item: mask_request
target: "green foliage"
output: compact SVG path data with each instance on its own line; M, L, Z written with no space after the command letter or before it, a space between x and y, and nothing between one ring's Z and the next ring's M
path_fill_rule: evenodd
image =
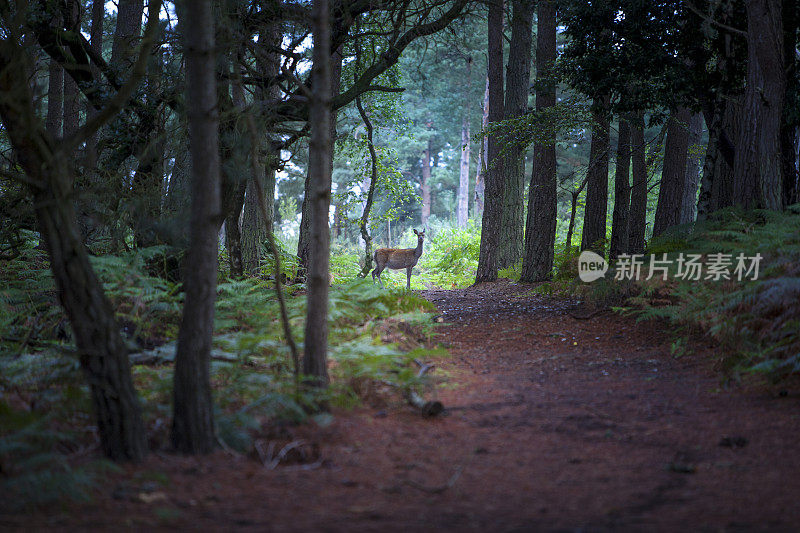
M47 505L66 500L85 501L89 499L90 491L95 485L99 473L117 467L105 461L97 461L79 466L72 466L66 456L59 449L74 449L78 445L73 435L53 428L55 416L13 409L5 402L0 400L0 493L4 494L0 502L0 509L17 511Z
M480 228L471 219L464 230L452 227L432 228L429 232L430 237L419 264L423 272L418 282L427 283L433 286L447 288L462 288L470 285L475 282L480 244ZM414 280L412 276L412 285Z
M713 215L708 221L696 224L691 234L681 227L651 243L650 252L659 254L669 252L669 257L675 258L677 252L702 254L721 253L744 254L747 258L759 253L763 256L758 279L719 281L706 280L692 281L673 278L666 282L654 280L640 283L641 294L629 300L640 318L669 320L673 324L704 332L721 346L720 354L725 367L734 378L746 373L762 373L774 381L799 372L798 355L800 351L800 314L796 303L800 297L800 215L791 212L749 211L726 209Z

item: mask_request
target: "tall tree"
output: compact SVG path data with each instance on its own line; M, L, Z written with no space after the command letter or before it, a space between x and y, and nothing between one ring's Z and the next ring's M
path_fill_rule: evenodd
M609 113L608 109L609 97L605 96L594 102L592 113L593 121L587 187L587 191L581 249L592 249L601 253L605 250L607 206L608 202L609 137Z
M310 228L309 236L310 248L308 271L307 314L303 363L303 373L310 377L312 385L323 387L327 385L328 379L327 361L328 323L329 225L328 221L331 193L331 174L333 149L331 101L332 93L332 83L330 10L328 0L314 0L312 29L314 37L310 118L311 134L309 153L309 166L310 186L306 192L309 202Z
M799 201L800 173L798 163L798 143L800 143L800 88L800 72L798 68L800 61L797 51L798 43L798 33L800 33L800 0L783 0L783 13L784 55L786 78L786 86L785 107L781 129L781 148L783 171L783 199L785 205L791 205Z
M79 125L79 114L80 104L78 87L72 76L65 76L63 94L64 101L63 105L64 117L63 127L65 136L74 134L77 130ZM82 10L79 0L68 0L66 8L67 23L66 26L69 31L76 32L80 32L80 27Z
M421 170L421 195L422 199L421 216L421 223L424 227L427 223L431 213L431 164L433 148L433 134L428 139L426 148L422 151Z
M172 443L177 451L188 454L209 453L216 446L210 380L210 353L212 340L217 274L218 231L222 219L220 165L214 24L211 0L197 0L190 5L186 2L180 6L179 19L183 31L186 62L186 95L191 165L191 205L190 244L187 261L192 267L186 270L185 283L185 301L179 334L174 376Z
M506 85L504 111L504 120L511 120L527 113L530 82L532 36L532 26L535 3L527 0L512 0L511 37L506 75ZM503 168L505 176L504 199L501 227L502 234L498 254L498 268L509 267L522 257L524 236L525 146L508 141L505 145L505 155L503 159Z
M311 230L310 198L312 186L311 168L310 163L306 175L301 215L301 219L298 243L299 277L305 279L310 263L312 241ZM341 50L337 50L330 55L332 61L330 78L331 88L331 99L339 95L340 89L343 56ZM336 136L336 114L332 113L329 124L330 129L329 134L332 151ZM309 162L311 159L311 148L309 144ZM327 181L331 181L332 177L328 176Z
M55 61L51 59L49 62L48 79L48 102L45 126L49 134L54 138L60 138L62 135L63 113L63 89L64 85L63 81L64 73L63 68Z
M628 229L630 209L630 183L629 178L631 158L631 128L627 117L620 116L614 183L614 207L612 217L612 229L609 258L614 261L619 254L627 252L628 247Z
M476 282L496 281L498 269L497 264L501 231L504 191L503 166L500 157L500 144L496 134L489 134L487 145L487 170L485 179L484 209L483 214L478 266L476 276ZM495 124L503 120L504 113L503 94L503 0L489 0L488 27L488 78L489 82L488 121L489 125Z
M664 157L664 161L652 236L659 236L672 226L678 225L680 221L686 177L686 167L689 142L689 122L691 118L691 111L686 107L671 111L668 121Z
M280 155L275 140L264 132L264 120L256 121L256 125L260 130L263 137L263 148L266 154L263 172L259 172L257 178L261 183L261 189L265 196L266 219L259 213L260 200L257 196L257 188L252 180L248 179L242 218L242 260L244 273L251 275L257 271L262 247L267 238L267 232L273 232L276 172ZM278 55L273 50L280 46L282 38L282 31L277 23L266 28L264 42L265 46L257 51L255 59L261 73L270 78L277 77L280 70L280 61ZM265 91L263 84L255 86L255 99L260 102L268 98L277 99L281 97L278 85L272 85Z
M140 460L146 452L146 438L139 405L132 381L127 349L115 320L113 310L90 264L87 250L82 242L72 199L74 176L70 159L70 153L123 108L144 73L148 51L154 39L161 2L153 1L149 7L150 19L141 48L128 77L129 81L110 98L100 114L71 136L58 142L46 131L36 113L27 79L19 75L29 63L27 51L20 47L22 28L18 27L7 6L0 9L5 26L0 43L0 115L24 175L17 178L29 187L42 237L45 241L59 298L72 327L81 366L87 378L103 451L110 458L121 460Z
M467 78L464 89L462 115L461 141L459 182L457 194L457 225L461 228L465 228L468 220L468 202L469 180L470 156L470 105L469 92L471 68L473 61L471 56L466 57L467 73Z
M786 75L784 61L784 43L781 0L750 0L746 3L747 11L747 44L748 54L746 86L734 162L734 201L738 205L771 209L782 209L783 174L780 135L786 89Z
M550 142L537 142L534 147L534 160L529 192L527 221L525 233L525 254L523 260L521 280L531 282L546 280L550 276L553 268L557 209L557 175L555 139ZM556 87L553 70L556 57L556 3L552 0L539 0L537 8L536 86L536 111L540 113L554 107L556 103Z
M631 150L632 176L630 194L630 210L628 222L628 241L627 252L637 254L645 253L645 239L647 208L648 182L643 125L642 114L638 113L631 125Z
M481 141L480 146L476 177L474 198L475 202L474 210L476 218L482 218L484 210L485 186L485 178L488 168L487 160L488 150L488 136L484 136ZM482 115L481 128L485 132L489 122L489 79L487 75L484 96L482 103Z
M697 195L700 177L701 145L701 137L703 126L703 117L702 113L694 113L689 124L689 152L687 157L686 174L679 224L687 224L693 222L696 217L696 213Z

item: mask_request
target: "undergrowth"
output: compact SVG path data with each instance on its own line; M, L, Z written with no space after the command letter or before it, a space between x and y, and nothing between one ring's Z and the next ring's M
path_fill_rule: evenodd
M727 378L738 379L747 374L763 375L774 382L800 373L800 273L800 204L782 212L727 209L714 214L708 220L688 226L680 226L652 241L648 248L640 281L615 280L615 265L611 266L605 277L591 283L584 283L577 279L578 247L556 255L553 281L536 286L533 291L550 295L569 295L598 306L609 306L643 320L660 320L671 324L674 333L673 352L677 357L688 350L687 335L700 333L706 335L718 345L717 356ZM758 278L738 280L734 274L730 280L686 280L676 277L678 254L701 254L701 263L708 264L710 254L731 254L734 263L729 268L732 274L738 254L743 253L745 257L762 256ZM672 265L666 281L658 275L646 281L650 255L660 259L666 254Z
M349 258L332 260L335 285L330 289L329 328L331 386L324 392L294 389L293 366L280 321L270 258L262 263L261 276L242 280L224 280L218 284L211 369L219 440L227 447L248 453L259 430L274 423L302 423L312 418L324 424L330 415L312 415L309 407L323 401L330 405L350 407L362 402L402 402L405 391L425 392L433 383L428 375L419 376L415 361L443 354L430 346L433 305L412 292L394 288L381 289L370 280L356 279L357 261L353 253ZM39 505L72 494L81 499L90 493L97 466L75 467L77 457L97 449L96 436L85 428L93 426L88 390L80 370L70 329L60 310L45 254L29 245L17 258L0 263L0 491L14 495L21 505ZM156 247L118 256L106 255L92 258L93 265L115 310L124 337L132 353L134 379L142 404L151 445L167 447L171 413L172 371L183 298L180 286L148 274L147 267L164 251ZM304 285L288 285L286 289L288 313L294 339L301 350L306 307ZM296 270L296 260L284 251L282 264L291 278Z

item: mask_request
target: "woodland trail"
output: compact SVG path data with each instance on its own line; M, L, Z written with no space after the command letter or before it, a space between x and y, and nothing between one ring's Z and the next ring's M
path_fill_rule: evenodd
M284 428L274 439L305 439L318 446L322 466L307 470L285 466L268 471L255 459L233 458L220 451L207 458L186 458L152 453L145 463L111 479L109 495L90 504L21 521L0 522L0 527L92 529L164 529L278 531L425 531L432 530L529 531L788 531L800 528L800 394L793 384L783 392L763 386L721 388L719 373L713 369L713 348L696 343L694 353L675 359L670 353L671 338L662 324L637 324L630 318L605 312L584 320L573 318L574 303L525 294L528 288L501 282L461 290L424 292L439 308L445 323L437 329L437 340L447 345L452 357L438 361L437 373L447 374L447 384L438 395L448 409L443 416L425 420L400 403L337 414L335 422L327 427ZM160 476L169 478L155 489L146 488L147 480Z

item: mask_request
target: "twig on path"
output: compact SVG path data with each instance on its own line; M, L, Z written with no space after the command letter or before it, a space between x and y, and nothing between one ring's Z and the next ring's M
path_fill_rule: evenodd
M459 466L454 473L446 483L442 485L430 487L409 479L403 481L409 486L430 494L439 494L452 487L456 482L462 473L463 467Z

